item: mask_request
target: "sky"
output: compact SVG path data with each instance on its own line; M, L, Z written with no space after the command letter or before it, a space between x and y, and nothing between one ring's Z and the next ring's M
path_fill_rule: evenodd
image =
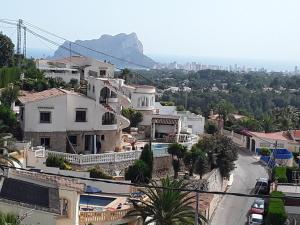
M75 0L46 0L42 1L34 0L13 0L5 1L0 2L0 19L21 19L65 37L70 40L99 38L103 34L136 33L143 44L145 54L156 55L196 56L196 57L256 60L277 62L281 64L292 65L300 64L300 28L299 24L300 18L300 0L294 0L168 0L87 0L83 1ZM28 37L28 48L49 49L48 46L54 47L32 37ZM0 29L15 37L14 30L0 23Z

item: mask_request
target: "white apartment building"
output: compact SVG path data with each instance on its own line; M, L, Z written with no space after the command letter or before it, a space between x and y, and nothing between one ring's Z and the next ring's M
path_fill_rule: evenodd
M108 63L99 61L93 58L86 57L80 56L73 56L67 57L62 59L48 60L41 59L36 61L36 65L39 70L43 71L46 77L58 78L62 78L68 84L72 78L79 81L82 79L86 79L90 76L99 77L113 77L114 73L114 66Z
M87 96L76 92L56 88L39 92L24 92L18 98L20 105L20 119L25 141L30 139L35 147L41 145L54 151L85 154L93 154L114 151L120 149L122 130L130 125L130 121L121 115L121 111L122 107L129 107L131 103L130 99L123 94L122 90L124 81L121 79L114 79L111 73L112 68L112 64L107 64L108 71L102 72L98 67L98 72L89 70L87 73Z

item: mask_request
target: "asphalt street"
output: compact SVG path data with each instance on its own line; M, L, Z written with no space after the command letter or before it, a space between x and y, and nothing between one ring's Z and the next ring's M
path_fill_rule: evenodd
M233 192L244 193L248 194L253 193L253 191L257 178L262 177L268 177L267 172L265 168L251 153L246 150L240 150L238 159L236 163L237 168L233 172L234 177L233 183L228 192ZM247 224L247 219L249 210L255 198L251 198L231 196L226 195L222 199L219 204L215 212L210 224L213 225L243 225Z

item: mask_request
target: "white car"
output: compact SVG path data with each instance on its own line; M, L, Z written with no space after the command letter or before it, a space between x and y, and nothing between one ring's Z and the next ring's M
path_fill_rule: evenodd
M250 214L248 224L251 225L262 225L263 223L263 215L259 214Z

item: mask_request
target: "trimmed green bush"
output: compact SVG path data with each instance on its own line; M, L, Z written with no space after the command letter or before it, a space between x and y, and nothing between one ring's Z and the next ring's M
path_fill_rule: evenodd
M49 155L46 160L46 166L49 167L57 167L63 170L71 170L72 168L70 163L62 157L57 156L53 155Z
M274 197L284 197L284 193L280 192L275 191L277 192L272 192L271 195L269 202L268 210L266 218L266 225L284 225L285 222L287 218L287 215L285 211L284 204L283 200L278 198L271 198Z
M260 150L260 154L263 156L270 156L271 154L271 150L267 148L263 148Z
M286 174L287 172L287 171L286 167L276 167L273 172L274 174L274 180L275 178L278 182L279 183L288 183L288 179Z
M106 174L98 168L93 168L89 170L90 174L91 179L92 178L107 179L112 179L113 177L109 175Z

